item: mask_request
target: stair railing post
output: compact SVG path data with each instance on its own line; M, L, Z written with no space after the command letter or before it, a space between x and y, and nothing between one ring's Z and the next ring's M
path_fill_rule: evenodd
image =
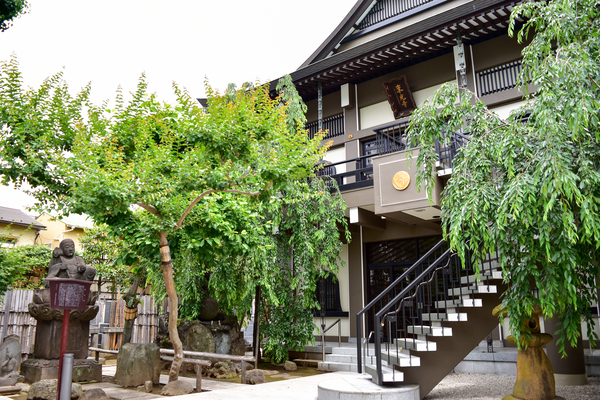
M376 312L374 317L375 329L375 355L376 359L377 379L377 384L380 385L383 383L382 360L381 349L381 323L380 318Z
M362 324L361 313L357 314L357 368L357 372L362 374L361 344L363 338L362 337Z
M338 327L338 347L341 347L341 320L338 319L338 323L337 321Z

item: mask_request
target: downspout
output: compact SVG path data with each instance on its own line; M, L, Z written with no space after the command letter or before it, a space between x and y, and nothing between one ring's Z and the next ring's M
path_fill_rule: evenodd
M72 231L77 228L76 227L72 227L72 228L61 232L59 243L60 241L61 243L64 237L64 233L67 233Z

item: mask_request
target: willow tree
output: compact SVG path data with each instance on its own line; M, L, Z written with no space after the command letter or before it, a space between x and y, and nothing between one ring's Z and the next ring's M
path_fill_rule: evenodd
M596 0L553 0L545 2L524 2L513 10L509 32L513 34L517 15L526 21L517 36L520 42L529 36L531 43L524 48L521 81L526 104L504 119L489 110L474 94L448 84L414 114L411 124L411 140L421 147L417 162L425 167L418 180L429 180L433 186L434 142L448 143L452 132L463 131L471 138L454 159L453 174L444 190L442 206L442 223L445 237L463 259L468 251L479 257L498 250L508 289L503 296L513 334L520 344L521 326L538 306L547 317L558 316L561 320L559 344L563 350L566 339L575 348L582 318L586 322L591 341L596 339L590 307L596 296L598 268L597 250L600 244L600 37L600 11Z

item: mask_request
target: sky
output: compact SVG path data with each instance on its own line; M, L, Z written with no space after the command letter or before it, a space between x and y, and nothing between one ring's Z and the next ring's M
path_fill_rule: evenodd
M160 99L173 102L172 82L185 87L193 97L205 97L205 77L212 87L222 92L229 83L268 82L296 70L331 33L358 0L216 0L28 0L30 11L13 22L13 26L0 34L0 61L7 61L12 54L16 55L26 86L37 87L46 78L61 71L73 94L91 82L93 101L98 104L106 100L113 101L118 87L126 94L134 90L141 74L145 72L150 92L155 92ZM0 186L0 206L24 209L32 205L32 201L13 190Z

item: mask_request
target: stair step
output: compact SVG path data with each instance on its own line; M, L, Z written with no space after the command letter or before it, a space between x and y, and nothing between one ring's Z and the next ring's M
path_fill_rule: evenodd
M418 357L405 354L399 352L393 351L382 351L382 359L386 361L388 365L396 365L402 367L416 367L420 366L420 358Z
M359 358L355 355L335 354L327 354L324 361L329 362L342 363L357 364ZM364 355L366 364L371 364L375 363L376 358L371 350L370 355Z
M436 342L430 341L421 340L413 339L407 338L409 339L395 339L394 344L404 349L418 351L437 351L437 346Z
M450 321L454 322L461 321L467 321L467 313L453 313L449 312L447 313L426 313L422 314L423 321Z
M357 347L355 346L353 347L333 347L332 350L332 354L345 355L352 355L356 356L357 352Z
M423 335L440 336L452 336L452 328L446 327L440 327L421 325L413 325L407 327L407 332L411 334Z
M466 286L452 289L448 289L448 294L451 296L457 296L466 294L477 293L497 293L497 287L494 285L480 285L476 286Z
M487 271L483 271L480 280L485 282L485 279L503 280L503 276L502 271L498 270L489 270ZM470 276L465 276L461 277L461 283L463 284L470 283L472 284L477 283L476 277L473 275L468 275Z
M482 299L476 299L462 298L464 299L457 298L459 299L454 299L442 301L435 302L435 307L440 309L455 308L460 306L463 307L482 307Z
M323 361L318 363L318 370L322 371L326 371L335 372L340 371L357 372L357 364L355 363L331 362L327 361Z
M377 382L377 371L376 366L372 365L367 365L365 368L365 372L371 375L374 383L381 385L383 383L404 382L403 372L395 370L389 367L382 367L383 377L383 382Z

